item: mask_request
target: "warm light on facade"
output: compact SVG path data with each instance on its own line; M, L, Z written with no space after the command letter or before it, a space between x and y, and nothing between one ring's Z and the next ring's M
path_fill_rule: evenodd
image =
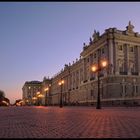
M29 102L29 100L26 100L26 102Z
M41 98L45 96L41 94L40 94L37 96Z
M106 67L107 65L107 61L105 60L104 59L101 63L102 67Z
M35 100L38 98L34 97L31 99Z
M41 93L38 91L37 94L38 95Z
M60 85L61 85L61 82L57 83Z
M100 64L102 65L100 66L101 68L105 68L108 64L106 60L102 60ZM98 67L95 65L92 66L92 68L91 68L93 72L96 72L98 70ZM100 69L100 68L99 69Z
M57 84L61 85L64 84L64 80L62 80Z
M93 72L96 72L97 70L97 66L93 66L92 69Z
M44 91L48 91L50 89L48 87L44 89Z

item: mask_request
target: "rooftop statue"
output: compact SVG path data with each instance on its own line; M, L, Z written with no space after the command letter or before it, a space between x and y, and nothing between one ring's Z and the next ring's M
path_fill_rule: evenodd
M92 38L90 36L90 41L89 43L91 46L92 42Z
M83 44L84 48L86 45L84 42Z
M131 23L131 21L129 21L127 28L126 26L127 31L133 33L134 31L133 32L134 27Z
M100 33L98 31L97 33L95 29L94 32L92 36L94 41L98 40L100 36Z
M83 50L85 50L87 46L85 45L87 44L83 43Z

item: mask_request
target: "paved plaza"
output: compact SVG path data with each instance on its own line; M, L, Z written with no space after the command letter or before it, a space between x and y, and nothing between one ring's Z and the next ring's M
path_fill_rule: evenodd
M140 107L117 107L111 108L107 107L97 111L94 107L65 107L61 108L57 107L44 107L40 106L36 107L30 106L17 107L13 106L14 107L0 107L0 138L140 138Z

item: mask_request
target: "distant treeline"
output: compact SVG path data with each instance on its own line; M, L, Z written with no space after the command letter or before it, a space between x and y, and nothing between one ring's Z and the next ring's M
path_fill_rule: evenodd
M10 104L10 100L9 99L5 97L5 95L4 91L0 90L0 106L8 106Z

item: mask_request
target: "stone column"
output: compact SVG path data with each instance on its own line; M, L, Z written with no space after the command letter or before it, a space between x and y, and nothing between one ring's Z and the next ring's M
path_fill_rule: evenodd
M136 79L133 79L133 89L134 87L133 91L133 95L136 96Z
M122 97L124 98L126 94L125 93L125 79L123 77L122 82Z
M136 63L138 70L138 74L140 77L140 46L137 46L137 56L136 61L137 59L137 65Z
M118 53L118 43L114 41L114 42L113 46L114 44L113 51L113 55L114 53L113 60L114 61L113 68L114 70L112 71L115 71L115 75L119 75L119 67L117 63L118 55L117 57Z
M79 81L78 85L82 84L81 83L81 71L79 66Z
M71 89L73 89L73 72L71 72Z
M108 47L105 49L109 49L107 50L108 54L109 61L110 73L108 74L113 74L114 64L113 58L114 60L113 55L113 44L111 39L109 39L108 42ZM112 67L111 68L111 66L112 66Z
M126 50L126 59L125 63L126 63L125 71L126 71L128 75L132 75L131 74L129 63L129 45L127 43L126 45L125 48L126 46L125 52Z
M76 79L75 81L76 77L75 79L76 75L76 73L77 72L73 71L73 88L77 87L76 86Z
M89 77L91 78L93 75L93 73L91 69L93 61L93 54L90 54L89 63L90 63L89 66L89 73L90 73Z
M85 72L86 72L85 68L86 62L86 58L84 58L83 61L83 81L87 80L86 79Z
M135 72L138 72L139 75L138 69L139 65L138 60L139 62L138 58L139 60L138 55L138 46L134 46L134 60L135 68Z

